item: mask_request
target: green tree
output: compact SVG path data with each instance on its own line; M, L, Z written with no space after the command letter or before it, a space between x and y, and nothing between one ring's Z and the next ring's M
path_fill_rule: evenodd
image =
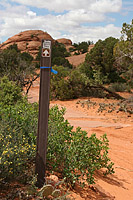
M16 45L13 45L8 48L0 52L0 77L2 77L6 75L11 81L16 81L18 85L22 88L26 87L27 91L28 91L30 87L33 82L38 76L35 71L36 67L35 66L32 62L33 59L32 56L27 53L20 53L20 51L18 50Z
M122 40L126 37L127 42L128 41L132 41L133 39L133 20L132 18L131 24L123 23L122 32L121 30L122 36Z
M63 57L64 58L69 56L70 55L67 51L64 44L60 43L56 41L52 46L52 56L53 58L58 57Z
M118 78L115 67L114 66L114 61L113 50L114 46L118 40L112 37L109 37L102 41L103 40L99 40L95 45L93 49L87 54L85 59L84 66L85 68L88 68L88 72L87 73L87 69L85 69L86 73L87 76L87 74L91 74L89 71L89 70L93 69L92 70L94 74L96 71L99 71L103 77L105 76L107 77L106 80L108 79L109 82L114 82L116 78Z
M121 30L122 36L115 46L114 48L115 64L118 72L127 82L133 86L133 53L133 19L131 23L132 24L123 23L122 32Z
M81 53L83 54L89 51L88 50L89 45L93 43L94 42L87 41L89 42L82 41L84 42L79 42L78 44L76 43L73 44L73 48L74 46L73 50L71 49L69 50L72 51L70 50L74 51L78 51L79 52L74 54L78 54L77 55Z

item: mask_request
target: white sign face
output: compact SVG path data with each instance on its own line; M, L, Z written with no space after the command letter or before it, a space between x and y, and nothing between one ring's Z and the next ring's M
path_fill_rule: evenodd
M44 39L42 50L42 57L50 57L51 55L51 41L45 40Z

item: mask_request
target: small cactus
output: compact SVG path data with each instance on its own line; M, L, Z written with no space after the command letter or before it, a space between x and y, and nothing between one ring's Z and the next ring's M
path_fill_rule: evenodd
M45 184L41 190L42 190L43 197L47 197L52 194L52 193L54 189L52 185L48 184L46 186Z

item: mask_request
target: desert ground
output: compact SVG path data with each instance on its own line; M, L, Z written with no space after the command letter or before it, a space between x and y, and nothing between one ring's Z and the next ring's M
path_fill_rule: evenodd
M104 177L101 171L96 173L95 178L97 183L92 186L89 186L82 189L77 185L71 192L72 197L77 200L90 200L94 199L101 200L110 200L114 199L119 200L131 200L133 197L133 118L132 114L125 112L115 110L111 112L105 110L102 112L98 112L99 104L102 103L110 104L114 104L118 103L118 100L110 99L88 98L84 98L67 101L50 101L50 107L56 105L60 107L65 107L66 109L65 119L67 119L71 125L75 128L79 126L84 130L86 130L89 137L92 133L96 133L98 138L106 132L108 138L110 147L109 152L109 156L114 164L115 174ZM33 85L30 91L29 90L28 98L30 102L38 102L39 98L39 78ZM126 98L130 98L132 94L126 93L122 93L120 94ZM93 106L87 106L86 102L90 102Z

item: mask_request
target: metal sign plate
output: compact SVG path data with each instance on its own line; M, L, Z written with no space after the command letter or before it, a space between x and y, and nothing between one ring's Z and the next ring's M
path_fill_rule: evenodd
M50 57L51 55L51 41L45 40L44 41L42 47L42 57Z

